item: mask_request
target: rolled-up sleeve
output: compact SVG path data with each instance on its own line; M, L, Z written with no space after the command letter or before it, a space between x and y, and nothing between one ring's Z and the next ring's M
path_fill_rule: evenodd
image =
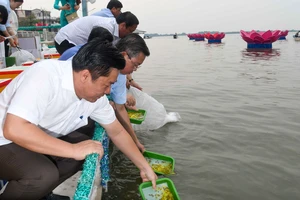
M0 31L5 31L6 29L6 25L0 25Z

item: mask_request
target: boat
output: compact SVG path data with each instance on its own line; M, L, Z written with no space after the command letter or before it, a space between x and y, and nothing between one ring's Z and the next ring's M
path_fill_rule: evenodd
M149 35L144 35L144 39L149 39L153 37Z
M176 32L173 36L174 39L177 39L178 37Z
M300 41L300 31L299 31L294 35L293 36L294 40L296 41Z
M293 37L295 41L300 41L300 37L299 36L297 37L294 35Z

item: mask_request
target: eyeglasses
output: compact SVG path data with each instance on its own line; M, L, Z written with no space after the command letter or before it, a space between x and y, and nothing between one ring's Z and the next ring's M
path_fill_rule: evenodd
M131 56L127 53L129 59L133 65L134 69L135 70L136 70L142 66L138 64L134 62L133 63Z

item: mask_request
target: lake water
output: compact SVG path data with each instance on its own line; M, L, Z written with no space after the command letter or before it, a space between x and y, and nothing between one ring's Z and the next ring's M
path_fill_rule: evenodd
M146 41L151 52L151 57L147 58L142 66L134 75L135 80L143 87L146 92L163 104L168 111L179 112L182 118L180 122L168 124L158 130L146 132L137 132L138 136L148 150L171 156L176 160L175 169L176 175L168 176L173 181L182 200L295 200L300 198L300 58L300 42L294 41L292 37L293 33L289 33L286 41L278 41L273 44L273 49L268 52L249 52L245 49L247 45L238 34L226 35L222 44L208 44L204 42L189 41L186 36L180 36L176 41L171 37L155 37ZM140 199L138 187L141 182L138 169L119 151L115 149L112 153L112 180L109 184L109 192L104 195L103 199Z

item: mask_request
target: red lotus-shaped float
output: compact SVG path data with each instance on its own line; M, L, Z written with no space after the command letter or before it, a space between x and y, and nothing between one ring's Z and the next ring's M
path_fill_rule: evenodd
M208 32L209 33L205 33L204 36L208 41L208 43L221 43L221 40L225 37L225 33L221 32L222 33L217 32L213 34L212 34Z
M196 33L198 34L193 34L193 36L196 42L197 41L204 41L204 37L205 39L204 34L202 34Z
M281 31L280 30L270 31L270 30L263 32L258 32L253 30L249 32L247 32L242 30L240 31L242 39L248 43L248 48L272 48L272 43L278 40L280 36L281 35L279 35Z
M204 41L204 34L196 33L192 33L194 34L190 34L186 35L188 36L190 40L200 41Z
M187 35L191 41L192 40L194 39L194 34L187 34Z
M279 39L277 40L286 40L286 36L288 35L288 30L283 30L285 31L281 31L279 34Z
M280 32L281 32L280 30L272 31L269 30L265 32L259 32L252 30L251 32L247 32L242 30L240 31L242 39L248 43L253 44L269 44L274 42L278 40Z

